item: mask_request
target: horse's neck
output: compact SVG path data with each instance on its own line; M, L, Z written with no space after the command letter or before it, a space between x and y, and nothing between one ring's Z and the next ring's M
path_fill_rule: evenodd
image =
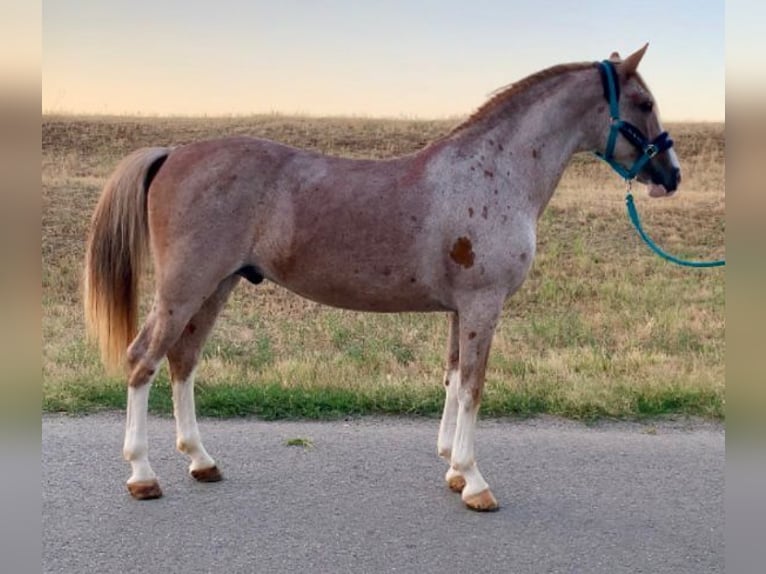
M571 73L553 89L547 89L545 84L557 78L552 78L515 97L522 100L508 101L505 109L499 108L495 113L484 118L464 136L471 146L479 150L486 164L493 165L496 172L510 175L513 190L524 193L537 204L539 214L548 203L567 165L574 154L592 148L593 113L589 113L601 90L597 77L583 70Z

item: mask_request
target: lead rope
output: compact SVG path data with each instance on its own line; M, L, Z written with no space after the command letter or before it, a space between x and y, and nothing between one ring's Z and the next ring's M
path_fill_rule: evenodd
M632 182L627 180L626 201L628 215L630 220L645 243L659 256L675 264L688 267L703 268L716 267L725 265L725 259L711 261L689 261L678 258L667 253L654 243L648 236L643 229L633 200L633 196L631 192L632 186Z

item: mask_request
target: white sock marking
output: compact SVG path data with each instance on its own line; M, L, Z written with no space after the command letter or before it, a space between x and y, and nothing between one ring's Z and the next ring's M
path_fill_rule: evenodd
M185 381L172 383L172 392L177 435L176 446L179 451L186 454L191 458L190 471L207 468L215 466L215 462L206 451L201 441L196 418L194 394L194 374L192 373Z
M450 382L446 387L444 408L440 424L437 446L437 451L440 456L449 460L451 456L458 413L458 392L460 384L460 376L458 370L449 370L446 376L446 380Z
M128 480L128 484L138 482L154 480L156 476L149 463L148 456L147 417L149 394L152 382L150 381L139 387L128 387L126 432L123 449L124 458L131 463L132 475Z
M469 496L479 493L489 487L479 471L474 458L474 443L476 422L479 405L473 403L472 398L460 396L453 452L452 453L451 466L454 471L462 474L467 483L461 495L464 500Z

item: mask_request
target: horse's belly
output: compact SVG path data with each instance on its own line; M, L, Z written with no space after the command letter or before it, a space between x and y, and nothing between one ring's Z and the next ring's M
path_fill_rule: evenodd
M379 278L374 278L334 273L329 267L326 273L307 273L303 276L287 278L272 277L272 280L297 294L314 301L331 306L350 310L374 312L409 312L442 311L448 309L425 284L419 283L416 276L398 277L394 276L392 271L383 270Z

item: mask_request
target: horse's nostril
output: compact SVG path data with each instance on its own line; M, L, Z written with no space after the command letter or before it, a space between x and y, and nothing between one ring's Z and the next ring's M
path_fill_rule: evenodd
M682 179L681 172L679 168L674 168L674 173L676 185L680 184Z

